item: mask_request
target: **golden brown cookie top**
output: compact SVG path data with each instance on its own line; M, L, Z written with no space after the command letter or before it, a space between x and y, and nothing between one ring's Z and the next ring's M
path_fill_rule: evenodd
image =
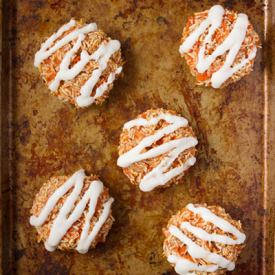
M195 274L222 274L229 270L233 270L238 256L243 248L246 237L242 229L241 223L232 219L230 215L226 213L224 209L218 206L213 206L188 204L185 208L180 211L170 219L167 226L164 230L165 239L163 247L164 253L168 260L175 268L179 274L188 274L188 272L195 272Z
M62 250L70 250L75 249L81 253L85 253L90 247L94 247L99 241L104 241L113 221L111 214L111 207L113 200L109 195L108 189L104 187L102 182L95 176L86 176L82 169L73 174L71 177L65 176L53 177L42 186L35 198L31 211L32 215L30 219L31 225L35 226L38 232L38 241L44 241L46 250L52 251L58 248Z
M102 103L107 96L112 87L114 81L121 72L123 63L121 56L120 43L118 40L113 40L106 35L103 31L97 29L96 23L85 24L81 21L72 20L63 26L54 34L43 43L40 49L35 56L35 66L38 67L43 79L53 94L63 100L71 103L78 107L86 107L94 103Z
M192 128L188 124L187 120L174 112L169 110L159 109L151 109L141 114L135 119L130 121L125 124L120 138L118 166L122 167L124 172L129 178L133 184L139 184L140 189L145 192L150 191L158 187L166 187L173 183L177 183L190 166L194 165L196 160L195 157L197 140L194 135Z
M226 9L219 5L215 5L209 10L197 13L190 17L188 19L182 35L182 43L179 50L182 56L184 56L192 74L196 77L198 84L218 88L225 86L230 83L237 81L252 70L257 50L260 46L260 40L249 21L247 15Z

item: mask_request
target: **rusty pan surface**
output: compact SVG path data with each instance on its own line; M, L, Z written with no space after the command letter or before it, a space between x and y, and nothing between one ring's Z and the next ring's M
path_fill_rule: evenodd
M221 205L235 218L241 220L248 237L247 244L238 262L236 269L232 274L274 274L274 219L274 189L270 180L275 178L274 167L275 113L275 99L271 92L272 84L272 59L270 54L272 46L272 1L207 1L181 0L161 1L147 0L143 1L59 0L3 0L2 48L1 139L1 211L1 254L3 274L98 274L119 275L176 274L162 255L162 229L170 216L189 202ZM121 41L125 61L124 78L117 81L107 102L100 106L93 106L80 111L50 95L33 65L34 55L43 40L71 18L82 18L87 22L95 22L113 38ZM116 221L105 243L84 255L57 251L53 253L46 252L42 244L36 244L36 232L29 224L29 213L35 193L49 177L55 175L70 174L82 166L89 173L96 173L110 189L111 194L115 197L114 214ZM163 190L142 194L138 188L131 185L120 169L116 166L118 141L123 123L149 108L162 107L175 110L188 118L199 139L198 161L185 178L182 184ZM247 13L264 45L257 55L254 71L240 81L221 90L199 87L195 83L178 51L180 36L187 16L194 12L207 9L218 2L237 11ZM267 3L270 7L265 11Z

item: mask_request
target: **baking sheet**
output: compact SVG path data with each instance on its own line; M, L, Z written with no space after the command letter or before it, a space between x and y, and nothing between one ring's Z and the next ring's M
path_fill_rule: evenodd
M247 244L233 274L274 274L274 189L272 185L274 160L275 100L271 92L274 82L272 78L273 58L271 54L272 44L272 1L134 1L17 0L7 1L3 0L1 91L1 263L3 274L137 274L176 274L162 255L162 230L170 216L189 202L222 205L234 218L242 220L247 237ZM94 21L113 38L121 41L125 59L124 78L116 82L108 101L103 106L92 106L88 109L78 110L50 95L33 65L34 55L43 41L72 17L81 18L88 22ZM115 198L114 213L116 221L105 243L84 255L57 251L53 253L46 252L42 244L36 244L36 232L29 224L29 211L35 194L49 177L55 175L70 174L82 166L89 173L98 173ZM116 164L119 136L123 123L148 109L158 107L172 109L187 117L199 138L198 161L185 178L183 184L166 189L142 194L137 188L131 185ZM218 2L228 8L247 13L263 43L263 48L258 51L254 71L240 81L221 90L216 90L197 86L185 63L178 53L179 41L186 17L194 12L207 9Z

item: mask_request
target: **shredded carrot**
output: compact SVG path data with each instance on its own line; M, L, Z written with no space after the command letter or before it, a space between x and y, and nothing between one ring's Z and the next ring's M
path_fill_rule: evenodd
M47 59L43 61L43 63L48 65L49 64L51 63L51 59L49 58L47 58Z
M229 21L232 22L236 19L235 18L234 14L229 14L228 17Z
M197 80L200 81L206 81L204 80L208 79L208 73L206 72L202 74L198 73L197 76Z
M72 64L76 64L80 59L80 57L78 54L77 57L76 55L72 61Z
M53 72L47 77L46 81L47 79L47 82L49 82L53 80L55 78L56 74L57 73Z

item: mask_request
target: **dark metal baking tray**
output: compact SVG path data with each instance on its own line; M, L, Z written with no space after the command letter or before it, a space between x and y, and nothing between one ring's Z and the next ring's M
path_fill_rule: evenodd
M174 274L173 270L162 255L162 229L170 216L189 202L222 205L234 218L242 220L248 238L246 247L233 274L274 274L274 212L275 146L275 115L274 80L273 76L275 60L272 54L274 17L272 1L201 1L187 0L161 1L147 0L143 1L35 0L2 0L1 117L1 265L3 274L133 274L137 275L158 274ZM125 61L124 78L117 81L108 101L104 105L78 110L50 96L33 65L34 54L39 48L42 41L71 17L82 18L88 22L94 21L113 38L121 40ZM46 179L53 175L69 174L82 166L87 172L97 173L109 188L116 201L114 208L115 223L106 242L85 255L57 251L53 253L47 252L42 245L36 243L35 231L29 224L29 211L35 194ZM180 185L144 194L130 184L116 164L119 136L123 123L141 112L153 107L162 107L172 109L187 117L199 138L198 161ZM247 13L260 36L263 46L257 55L254 71L240 81L221 90L196 86L193 78L178 51L180 36L186 17L194 12L207 9L218 2L228 8Z

